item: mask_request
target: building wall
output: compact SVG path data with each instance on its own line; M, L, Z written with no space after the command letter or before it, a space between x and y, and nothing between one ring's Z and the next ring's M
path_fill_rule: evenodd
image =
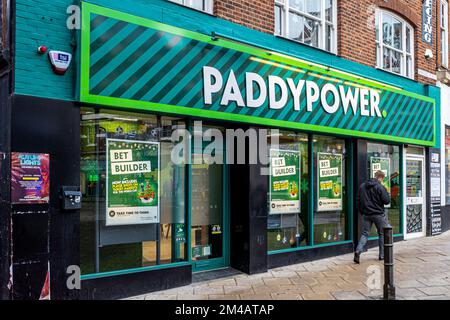
M339 35L342 43L339 48L344 58L291 41L273 36L273 0L261 0L245 5L244 0L215 0L215 13L217 17L190 9L164 0L125 0L119 1L89 0L87 1L183 28L208 34L212 32L234 39L248 42L255 45L270 48L274 48L282 52L366 77L379 80L408 89L419 94L427 94L426 88L419 83L374 68L374 48L368 51L361 49L375 43L363 37L355 43L353 38L360 34L370 35L375 33L366 28L366 19L361 19L357 14L359 9L366 13L370 1L363 0L354 1L340 0ZM76 34L67 28L66 23L69 16L66 12L68 7L77 0L16 0L17 20L16 24L15 79L15 93L67 100L76 100L76 68L77 64L76 55L69 71L63 76L57 76L52 71L46 55L39 55L36 50L40 44L52 49L76 53ZM254 6L264 9L259 15L255 9ZM253 26L254 21L262 19L259 23ZM436 70L430 66L428 70ZM426 68L421 63L420 68ZM413 0L418 3L422 0Z
M348 59L367 65L372 66L376 66L376 45L375 41L376 37L374 24L375 22L375 11L377 7L394 13L400 16L409 22L415 30L415 65L416 71L415 80L429 84L435 84L436 81L418 74L418 68L434 74L435 74L437 62L436 57L440 55L436 51L438 41L436 37L437 33L436 24L438 17L438 6L434 3L433 8L434 12L433 31L434 40L431 46L425 43L422 39L422 0L342 0L338 2L338 54ZM428 60L424 56L426 49L432 49L434 57Z
M441 132L441 164L442 162L441 171L441 202L442 206L446 206L446 179L447 179L445 167L445 125L450 126L450 87L443 84L439 84L441 91L441 106L442 104L441 113L441 119L442 119L440 128Z
M274 0L259 0L255 1L237 0L216 0L214 3L214 13L217 17L228 20L259 31L271 34L274 32Z
M74 68L71 68L65 76L61 76L55 75L52 71L47 55L41 55L37 53L37 48L42 45L46 46L50 50L57 50L75 53L75 43L74 38L75 34L67 28L66 22L69 16L66 12L68 8L75 0L16 0L16 27L15 86L15 92L20 94L51 98L57 98L65 100L74 100L74 95L75 79L76 73Z
M421 69L427 72L435 73L440 55L437 51L440 38L436 22L438 22L440 8L437 1L433 6L434 15L433 32L434 39L432 45L426 44L422 39L422 0L338 0L338 55L350 60L373 67L376 65L375 20L375 9L380 8L393 12L408 21L415 28L415 62L416 72L415 79L421 82L434 85L436 81L418 74L416 69ZM215 0L214 14L219 17L250 28L270 34L274 34L274 0L245 1L241 0ZM434 55L432 59L426 60L424 54L426 49L431 49Z

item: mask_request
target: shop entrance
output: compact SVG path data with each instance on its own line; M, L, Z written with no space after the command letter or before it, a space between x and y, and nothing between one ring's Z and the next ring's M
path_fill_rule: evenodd
M211 142L204 142L199 145L194 144L192 152L192 158L191 175L192 179L191 200L191 256L193 268L193 272L203 271L228 267L229 263L228 252L228 220L226 195L227 177L227 167L224 163L226 157L224 151L224 144L220 145L216 142L212 147ZM213 128L203 127L203 132L210 129L222 131L222 128ZM201 132L194 132L194 139L197 139Z
M423 149L417 148L407 148L406 165L406 199L405 222L405 238L408 239L425 236L426 232L426 194L425 185L426 187L425 178L425 160L423 152Z

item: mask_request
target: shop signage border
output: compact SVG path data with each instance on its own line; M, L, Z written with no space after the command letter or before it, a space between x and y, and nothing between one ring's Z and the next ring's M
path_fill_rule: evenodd
M161 113L201 117L205 118L249 123L251 124L303 130L314 132L326 133L405 143L427 146L434 146L436 142L436 103L434 99L403 90L392 86L313 63L279 53L227 40L214 38L210 36L164 24L155 21L84 2L82 2L81 58L80 93L80 102L139 110L143 110ZM390 96L389 105L394 105L393 101L395 97L404 103L398 110L403 108L411 111L421 107L421 116L427 116L430 121L423 121L425 127L416 130L415 121L423 118L417 115L404 119L402 132L413 130L410 134L405 136L400 135L395 131L401 129L392 127L401 112L390 113L390 119L382 120L388 117L384 109L382 117L369 120L356 130L345 127L333 127L330 123L336 125L338 119L324 121L319 124L303 119L283 120L271 118L274 110L268 111L266 117L237 111L227 112L208 109L198 105L194 107L132 99L92 93L90 89L91 29L91 15L98 15L134 25L156 30L200 42L206 45L231 50L249 55L255 60L269 65L305 74L316 79L324 79L332 83L340 83L344 86L365 89L371 91L384 92ZM387 135L384 131L369 132L367 128L380 126L381 122L386 123L390 130ZM363 117L356 114L348 123L363 121ZM416 131L422 135L423 139L411 138L411 134ZM423 132L427 133L424 137Z

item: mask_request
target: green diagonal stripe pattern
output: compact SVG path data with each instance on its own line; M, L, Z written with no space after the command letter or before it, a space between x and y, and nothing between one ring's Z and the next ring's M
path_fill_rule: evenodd
M178 113L201 117L296 128L316 132L334 132L344 135L371 137L393 141L413 142L417 144L432 145L435 140L435 103L433 99L335 71L330 72L287 58L268 55L265 51L222 39L215 41L209 37L156 22L88 4L83 3L83 25L89 27L81 33L87 41L82 41L82 64L86 65L82 72L82 83L86 84L87 89L81 89L80 101L130 108L134 100L141 109L170 113ZM248 107L247 102L246 76L249 72L263 77L267 89L270 76L275 76L287 83L290 78L295 85L304 82L299 102L300 110L294 110L294 93L289 87L286 92L276 85L273 89L274 100L280 100L284 91L288 96L283 108L271 109L268 96L260 107ZM319 96L312 104L311 110L307 110L306 91L306 82L315 82L321 93L326 85L331 83L338 89L355 94L357 107L353 110L351 102L345 109L342 97L337 103L339 107L332 113L323 106L335 104L335 95ZM204 89L204 67L213 67L222 75L223 83L221 88L212 94L212 104L205 104ZM231 72L235 75L238 94L243 98L244 105L238 105L237 101L222 102ZM370 102L366 107L370 115L362 114L361 107L362 101L361 92L366 89L379 94L378 106L380 113L375 112ZM253 92L256 98L261 94L261 88L253 82Z

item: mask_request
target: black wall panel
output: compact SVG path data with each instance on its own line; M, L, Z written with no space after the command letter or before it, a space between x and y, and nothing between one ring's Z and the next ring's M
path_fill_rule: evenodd
M442 206L442 212L441 210L442 218L442 232L446 232L446 231L450 230L450 206Z
M268 182L268 177L261 174L262 164L253 164L237 165L230 165L230 259L231 267L246 273L251 274L259 273L267 271L267 217L268 211L267 204ZM246 149L249 150L248 140ZM249 163L248 158L246 163Z
M355 144L354 144L356 149L354 151L355 158L354 162L356 166L355 170L355 174L353 178L353 189L354 193L353 197L354 201L353 206L354 224L354 228L353 232L354 236L354 246L356 249L362 230L362 216L359 212L356 203L357 196L359 189L360 185L367 181L368 178L367 173L367 141L363 140L357 140Z
M68 290L66 284L67 277L66 270L69 265L79 265L79 211L65 212L61 210L59 195L62 186L80 186L80 166L79 123L80 115L78 106L71 102L37 98L26 96L14 96L11 126L11 152L50 153L50 203L48 208L49 212L49 235L51 286L51 299L73 299L78 297L79 292L75 290ZM39 208L29 207L20 210L30 211L21 223L44 226L46 218L38 213ZM38 253L31 249L26 253L21 253L23 259L36 262L35 269L31 265L26 272L36 273L36 277L41 277L41 266L45 261L34 261L32 257ZM26 246L26 242L32 241L31 235L24 237L19 237L15 239L19 247ZM15 278L15 286L23 287L21 283L16 283L16 281L27 281L25 276L19 276L20 272ZM28 226L24 225L20 228L25 230Z
M9 155L10 147L10 128L11 100L9 94L10 86L9 88L10 78L8 73L0 77L0 163L0 300L5 300L10 298L10 291L8 288L10 269L10 219L11 214L10 209L10 159Z
M274 254L268 256L268 268L275 268L295 264L336 256L353 252L353 245L350 241L349 243L325 247L314 248L290 252L286 253ZM353 263L350 259L349 264Z
M108 300L125 298L145 294L154 291L159 291L190 284L192 280L192 270L190 265L188 266L176 267L128 274L82 281L81 299L86 300L96 299L97 300Z

